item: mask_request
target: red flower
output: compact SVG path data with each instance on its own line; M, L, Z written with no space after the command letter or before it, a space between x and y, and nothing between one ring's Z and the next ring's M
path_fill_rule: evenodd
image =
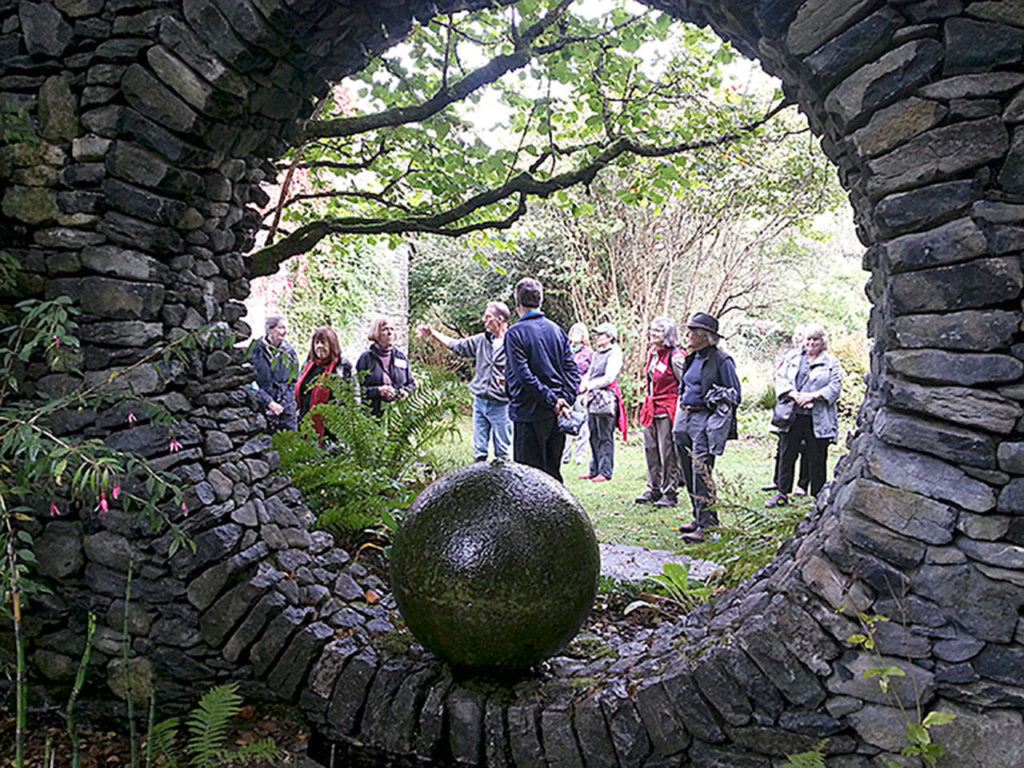
M181 503L181 508L184 516L188 516L189 512L189 508L186 501L183 500Z
M121 493L121 486L118 484L116 482L112 489L112 496L114 500L118 499Z
M96 511L102 514L106 514L109 510L109 504L105 492L101 492L100 500L94 511Z
M61 342L60 337L55 335L52 339L52 346L55 348L60 348L61 344Z
M55 501L51 500L49 509L49 513L51 517L59 517L62 513Z
M180 442L175 438L171 438L169 445L170 452L177 452L181 450L182 446Z
M133 426L137 422L137 418L134 413L135 412L130 411L127 413L126 420L128 425Z

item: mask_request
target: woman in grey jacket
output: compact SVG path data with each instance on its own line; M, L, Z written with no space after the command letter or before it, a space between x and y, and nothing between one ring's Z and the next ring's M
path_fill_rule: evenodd
M804 350L799 356L793 356L777 371L776 392L780 400L787 398L794 403L794 418L790 425L780 432L778 494L764 506L771 507L783 506L789 503L789 495L792 491L796 459L800 454L801 443L805 443L805 453L810 479L809 492L816 497L825 482L828 446L838 439L838 402L842 389L842 370L838 361L827 352L828 342L821 326L811 325L806 327L806 342Z

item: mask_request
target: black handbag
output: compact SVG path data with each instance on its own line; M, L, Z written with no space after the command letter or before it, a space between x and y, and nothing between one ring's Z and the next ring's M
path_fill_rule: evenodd
M787 397L778 400L773 409L771 420L771 425L779 429L787 429L793 424L796 414L794 401Z

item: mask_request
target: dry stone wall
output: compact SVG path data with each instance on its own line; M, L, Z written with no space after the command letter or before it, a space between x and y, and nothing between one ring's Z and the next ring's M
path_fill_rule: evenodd
M118 689L121 620L128 562L136 563L129 623L134 671L153 679L164 704L182 703L215 680L238 679L249 695L298 701L315 729L319 755L477 765L769 767L824 740L832 768L866 768L905 746L903 708L957 712L958 720L940 732L950 766L1015 766L1024 752L1024 525L1022 269L1024 242L1024 2L981 0L650 0L679 17L710 25L781 78L833 159L854 205L870 273L872 376L857 435L815 513L769 568L713 606L613 643L611 653L554 659L540 676L513 684L461 678L417 647L395 645L387 589L322 533L309 533L310 515L277 467L245 387L252 376L232 350L196 354L187 366L139 369L135 391L178 416L175 427L126 422L126 409L68 415L62 429L72 435L97 435L177 472L190 487L188 527L198 550L167 558L167 537L153 539L117 512L37 519L41 569L56 588L32 613L32 658L39 675L58 684L71 678L88 608L102 616L94 662ZM2 227L26 272L25 294L74 296L84 310L82 366L88 381L100 380L163 340L212 322L240 339L250 332L240 320L261 190L316 94L406 32L410 21L457 5L399 0L372 4L315 0L0 0L0 98L28 111L43 141L0 149ZM861 613L890 617L875 628L879 656L849 643ZM906 671L886 696L864 672L891 662ZM82 383L62 373L31 371L40 391L60 392ZM385 597L371 605L368 588Z

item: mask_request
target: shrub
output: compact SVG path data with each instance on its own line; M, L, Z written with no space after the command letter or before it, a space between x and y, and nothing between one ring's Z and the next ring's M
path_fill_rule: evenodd
M435 371L420 373L418 387L409 397L389 404L379 420L358 403L354 392L336 380L329 382L334 394L331 402L317 406L304 419L298 432L277 433L272 440L281 457L281 471L290 475L316 517L320 527L342 534L388 523L409 506L417 491L438 473L426 448L456 431L456 421L464 396L464 387L452 377ZM312 414L324 415L327 434L325 441L318 441L311 422Z

